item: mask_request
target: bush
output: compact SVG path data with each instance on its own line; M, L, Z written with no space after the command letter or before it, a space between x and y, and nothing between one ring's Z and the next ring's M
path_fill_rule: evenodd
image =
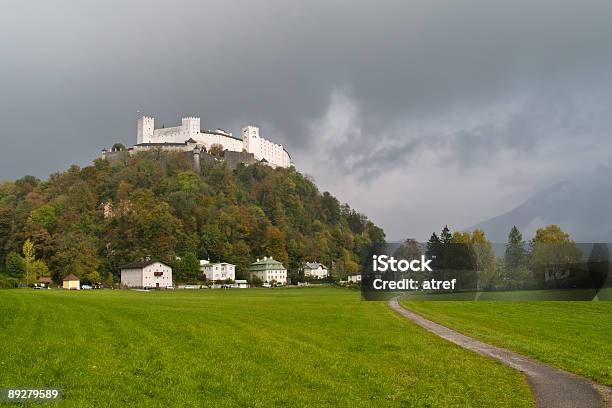
M18 279L14 278L4 275L0 275L0 288L17 288L19 283Z

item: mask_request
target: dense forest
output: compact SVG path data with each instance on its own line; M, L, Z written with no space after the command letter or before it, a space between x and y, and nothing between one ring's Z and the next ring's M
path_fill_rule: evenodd
M344 205L327 192L321 194L313 181L293 169L272 168L258 164L230 169L226 164L202 165L201 175L193 172L190 160L181 154L152 151L128 156L113 164L100 158L88 167L71 166L67 171L53 174L46 181L30 176L0 184L0 274L5 285L36 279L39 275L50 275L56 283L71 272L86 281L118 282L120 265L143 259L159 259L175 267L175 280L188 281L198 279L194 263L199 258L236 264L237 278L247 278L250 263L264 256L271 256L283 262L294 282L304 261L317 261L331 266L331 275L336 279L358 270L360 249L373 242L384 242L384 232L361 214Z

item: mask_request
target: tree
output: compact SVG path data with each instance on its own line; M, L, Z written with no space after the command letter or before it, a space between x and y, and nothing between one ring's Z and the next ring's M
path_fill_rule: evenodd
M200 278L202 274L200 270L199 260L197 258L194 253L188 253L183 257L181 258L178 264L178 269L177 280L183 282L195 282Z
M39 259L40 260L35 260L32 265L33 275L37 277L38 278L44 276L48 276L49 274L49 269L44 261Z
M459 286L464 289L490 289L496 286L498 277L498 270L494 252L491 244L487 239L484 231L477 229L471 232L454 232L450 241L447 245L446 255L448 268L454 272L459 280Z
M541 287L560 287L564 286L564 282L570 277L572 268L581 261L582 253L577 247L574 241L570 239L569 235L556 225L552 224L544 228L539 228L531 242L531 262L537 281Z
M521 233L516 226L513 226L508 236L505 253L504 266L506 285L508 289L528 289L533 287L533 280L532 275L527 266L528 256L525 243Z
M486 237L484 231L477 229L472 232L471 243L475 254L476 266L479 281L477 286L481 289L493 289L496 285L499 279L499 274L500 270L498 270L494 252L491 244Z
M525 244L521 233L516 226L513 226L510 232L508 237L508 241L506 245L505 256L506 267L511 271L519 267L524 265L526 261L526 253Z
M50 263L53 276L55 282L60 283L63 277L71 273L81 278L86 279L94 272L98 272L101 265L101 262L97 254L96 242L95 239L80 232L72 232L55 236L56 245L56 249Z
M199 189L199 179L197 175L192 172L182 172L178 174L178 179L181 190L189 194L194 195L198 193Z
M48 230L49 230L55 227L58 221L56 210L54 206L50 204L46 204L31 211L28 220L29 223L36 224L41 226Z
M419 245L417 241L413 239L406 239L396 250L392 255L397 259L411 260L420 258L421 254L421 249L420 251Z
M25 262L23 258L18 254L12 250L6 257L5 266L8 276L19 279L25 278Z
M22 249L23 254L24 258L24 266L26 277L26 284L32 284L36 282L38 278L36 275L36 271L34 267L35 257L35 251L33 242L28 239L24 243Z
M87 282L91 283L92 284L98 283L101 281L101 277L99 272L94 270L94 271L91 272L84 275L83 279Z
M113 274L109 272L109 273L106 274L105 281L105 285L108 287L112 288L114 285L114 279Z
M224 147L220 144L214 143L216 144L212 144L209 150L209 154L213 155L211 156L222 157L224 153Z
M289 261L287 252L285 246L285 237L282 231L275 227L271 226L266 229L263 248L266 254L273 257L278 260L286 266Z
M327 220L331 223L335 223L339 221L341 213L340 210L340 206L338 200L334 197L328 192L324 192L321 202L323 213Z
M452 239L452 235L448 226L449 225L445 225L441 232L440 237L440 241L442 245L450 243Z
M600 290L608 278L610 267L610 255L608 245L604 243L596 243L593 247L587 263L588 270L592 284L596 291Z

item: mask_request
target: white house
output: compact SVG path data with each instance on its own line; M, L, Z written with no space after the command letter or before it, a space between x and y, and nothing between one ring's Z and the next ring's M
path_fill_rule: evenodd
M247 280L235 280L235 282L233 286L239 288L248 288L249 286L249 284Z
M252 276L256 277L263 282L267 282L269 283L274 281L278 283L287 284L287 271L280 261L275 260L271 257L265 257L262 259L257 259L257 261L251 264L249 270Z
M144 261L140 262L136 262L122 266L121 269L121 285L131 288L165 288L173 286L172 277L172 268L164 263L155 261Z
M200 260L200 269L202 273L206 276L206 279L213 281L225 281L229 279L235 282L235 265L228 263L224 262L218 263L211 263L206 260Z
M350 274L347 279L349 281L347 282L356 283L360 283L362 278L361 274Z
M318 279L322 279L326 278L330 275L326 266L320 263L316 262L306 262L304 268L303 267L304 272L304 276Z
M73 290L79 290L81 289L80 282L79 278L73 274L70 274L64 278L63 281L63 287L64 289Z

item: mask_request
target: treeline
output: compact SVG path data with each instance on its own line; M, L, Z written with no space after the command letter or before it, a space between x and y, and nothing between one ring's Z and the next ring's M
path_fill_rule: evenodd
M423 249L432 266L433 272L418 277L424 279L450 280L457 277L459 290L504 290L584 287L601 287L605 281L609 271L609 256L607 244L594 244L585 256L569 235L555 224L537 230L535 236L527 243L515 225L510 231L503 255L497 256L492 244L481 229L470 232L452 232L446 225L439 234L433 233L424 249L415 240L408 240L397 249L394 255L398 258L413 259L421 255Z
M293 169L271 168L264 165L240 166L232 171L224 162L207 167L203 161L201 174L195 174L188 159L183 154L153 151L125 157L114 165L101 159L84 168L74 166L43 181L31 176L0 184L0 274L5 285L37 279L40 275L49 273L58 284L70 272L89 282L118 280L120 265L147 258L164 261L175 268L175 280L187 282L200 278L194 262L198 259L236 263L237 278L248 278L248 267L257 257L272 256L286 266L291 276L296 276L304 261L319 261L331 267L331 273L338 278L358 270L359 255L363 247L384 240L384 232L361 214L344 205L327 192L321 194L313 182Z

